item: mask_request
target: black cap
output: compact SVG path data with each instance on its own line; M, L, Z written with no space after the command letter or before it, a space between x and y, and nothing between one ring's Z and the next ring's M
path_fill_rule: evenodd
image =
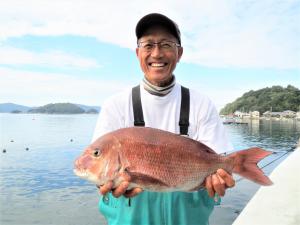
M145 16L140 19L136 26L136 31L135 29L137 39L141 38L147 29L148 29L153 26L158 25L163 27L178 40L179 44L181 44L180 30L179 29L176 23L169 18L161 14L157 13L152 13Z

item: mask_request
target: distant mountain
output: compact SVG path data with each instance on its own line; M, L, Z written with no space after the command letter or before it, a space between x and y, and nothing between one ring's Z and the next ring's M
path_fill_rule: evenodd
M56 103L54 104L49 104L33 109L28 110L28 113L37 113L54 114L80 114L85 112L83 109L78 106L74 104L68 103Z
M80 104L66 103L60 103L48 104L43 106L37 107L30 107L22 105L20 105L12 103L4 103L0 104L0 113L35 113L56 114L76 114L80 113L97 114L100 110L101 108L97 106L89 106Z
M244 94L233 102L228 104L221 110L220 114L227 115L235 112L236 111L241 111L245 112L254 111L259 111L261 114L271 109L274 112L281 112L287 110L298 111L300 106L300 90L297 88L289 85L285 88L281 86L274 86L261 89L254 91L252 90Z
M21 105L20 105L12 103L4 103L0 104L0 113L9 113L15 111L27 112L27 111L32 108L27 106Z
M87 112L87 111L95 109L93 110L95 110L99 112L100 111L100 107L98 106L90 106L79 104L75 104L78 106Z
M93 109L90 109L86 111L85 112L85 113L90 114L96 114L100 111L96 111L98 110L91 108Z

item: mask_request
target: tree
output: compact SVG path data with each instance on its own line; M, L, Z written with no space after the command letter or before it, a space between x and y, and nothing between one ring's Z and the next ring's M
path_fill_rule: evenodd
M233 113L238 110L244 109L244 111L253 111L255 110L260 112L261 114L267 111L272 107L272 111L277 111L279 112L287 110L298 111L300 104L300 90L295 87L289 84L286 88L279 86L274 86L261 89L254 91L252 90L246 93L241 97L237 98L234 102L228 104L219 112L224 115Z

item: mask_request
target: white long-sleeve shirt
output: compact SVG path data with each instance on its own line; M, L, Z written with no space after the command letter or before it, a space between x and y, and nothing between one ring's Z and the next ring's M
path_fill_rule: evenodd
M200 141L208 146L218 153L232 150L232 147L228 140L225 130L215 107L208 97L193 90L190 90L190 114L189 121L190 123L188 133L190 138ZM141 92L141 97L145 126L164 130L179 134L179 122L181 99L181 86L177 83L169 94L163 97L152 95L145 90L141 82L140 88ZM128 89L109 98L102 106L100 115L96 125L95 131L93 137L93 141L105 133L121 128L128 127L132 127L134 122L132 103L132 96L131 89Z

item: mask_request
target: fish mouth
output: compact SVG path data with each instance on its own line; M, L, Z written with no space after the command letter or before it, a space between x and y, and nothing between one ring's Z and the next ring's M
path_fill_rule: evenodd
M100 186L104 184L103 181L99 180L99 178L88 171L84 170L76 169L73 170L76 176L77 175L79 177L92 182L95 183L95 184Z
M76 169L73 170L73 171L75 175L76 175L82 178L87 178L89 175L87 171Z

